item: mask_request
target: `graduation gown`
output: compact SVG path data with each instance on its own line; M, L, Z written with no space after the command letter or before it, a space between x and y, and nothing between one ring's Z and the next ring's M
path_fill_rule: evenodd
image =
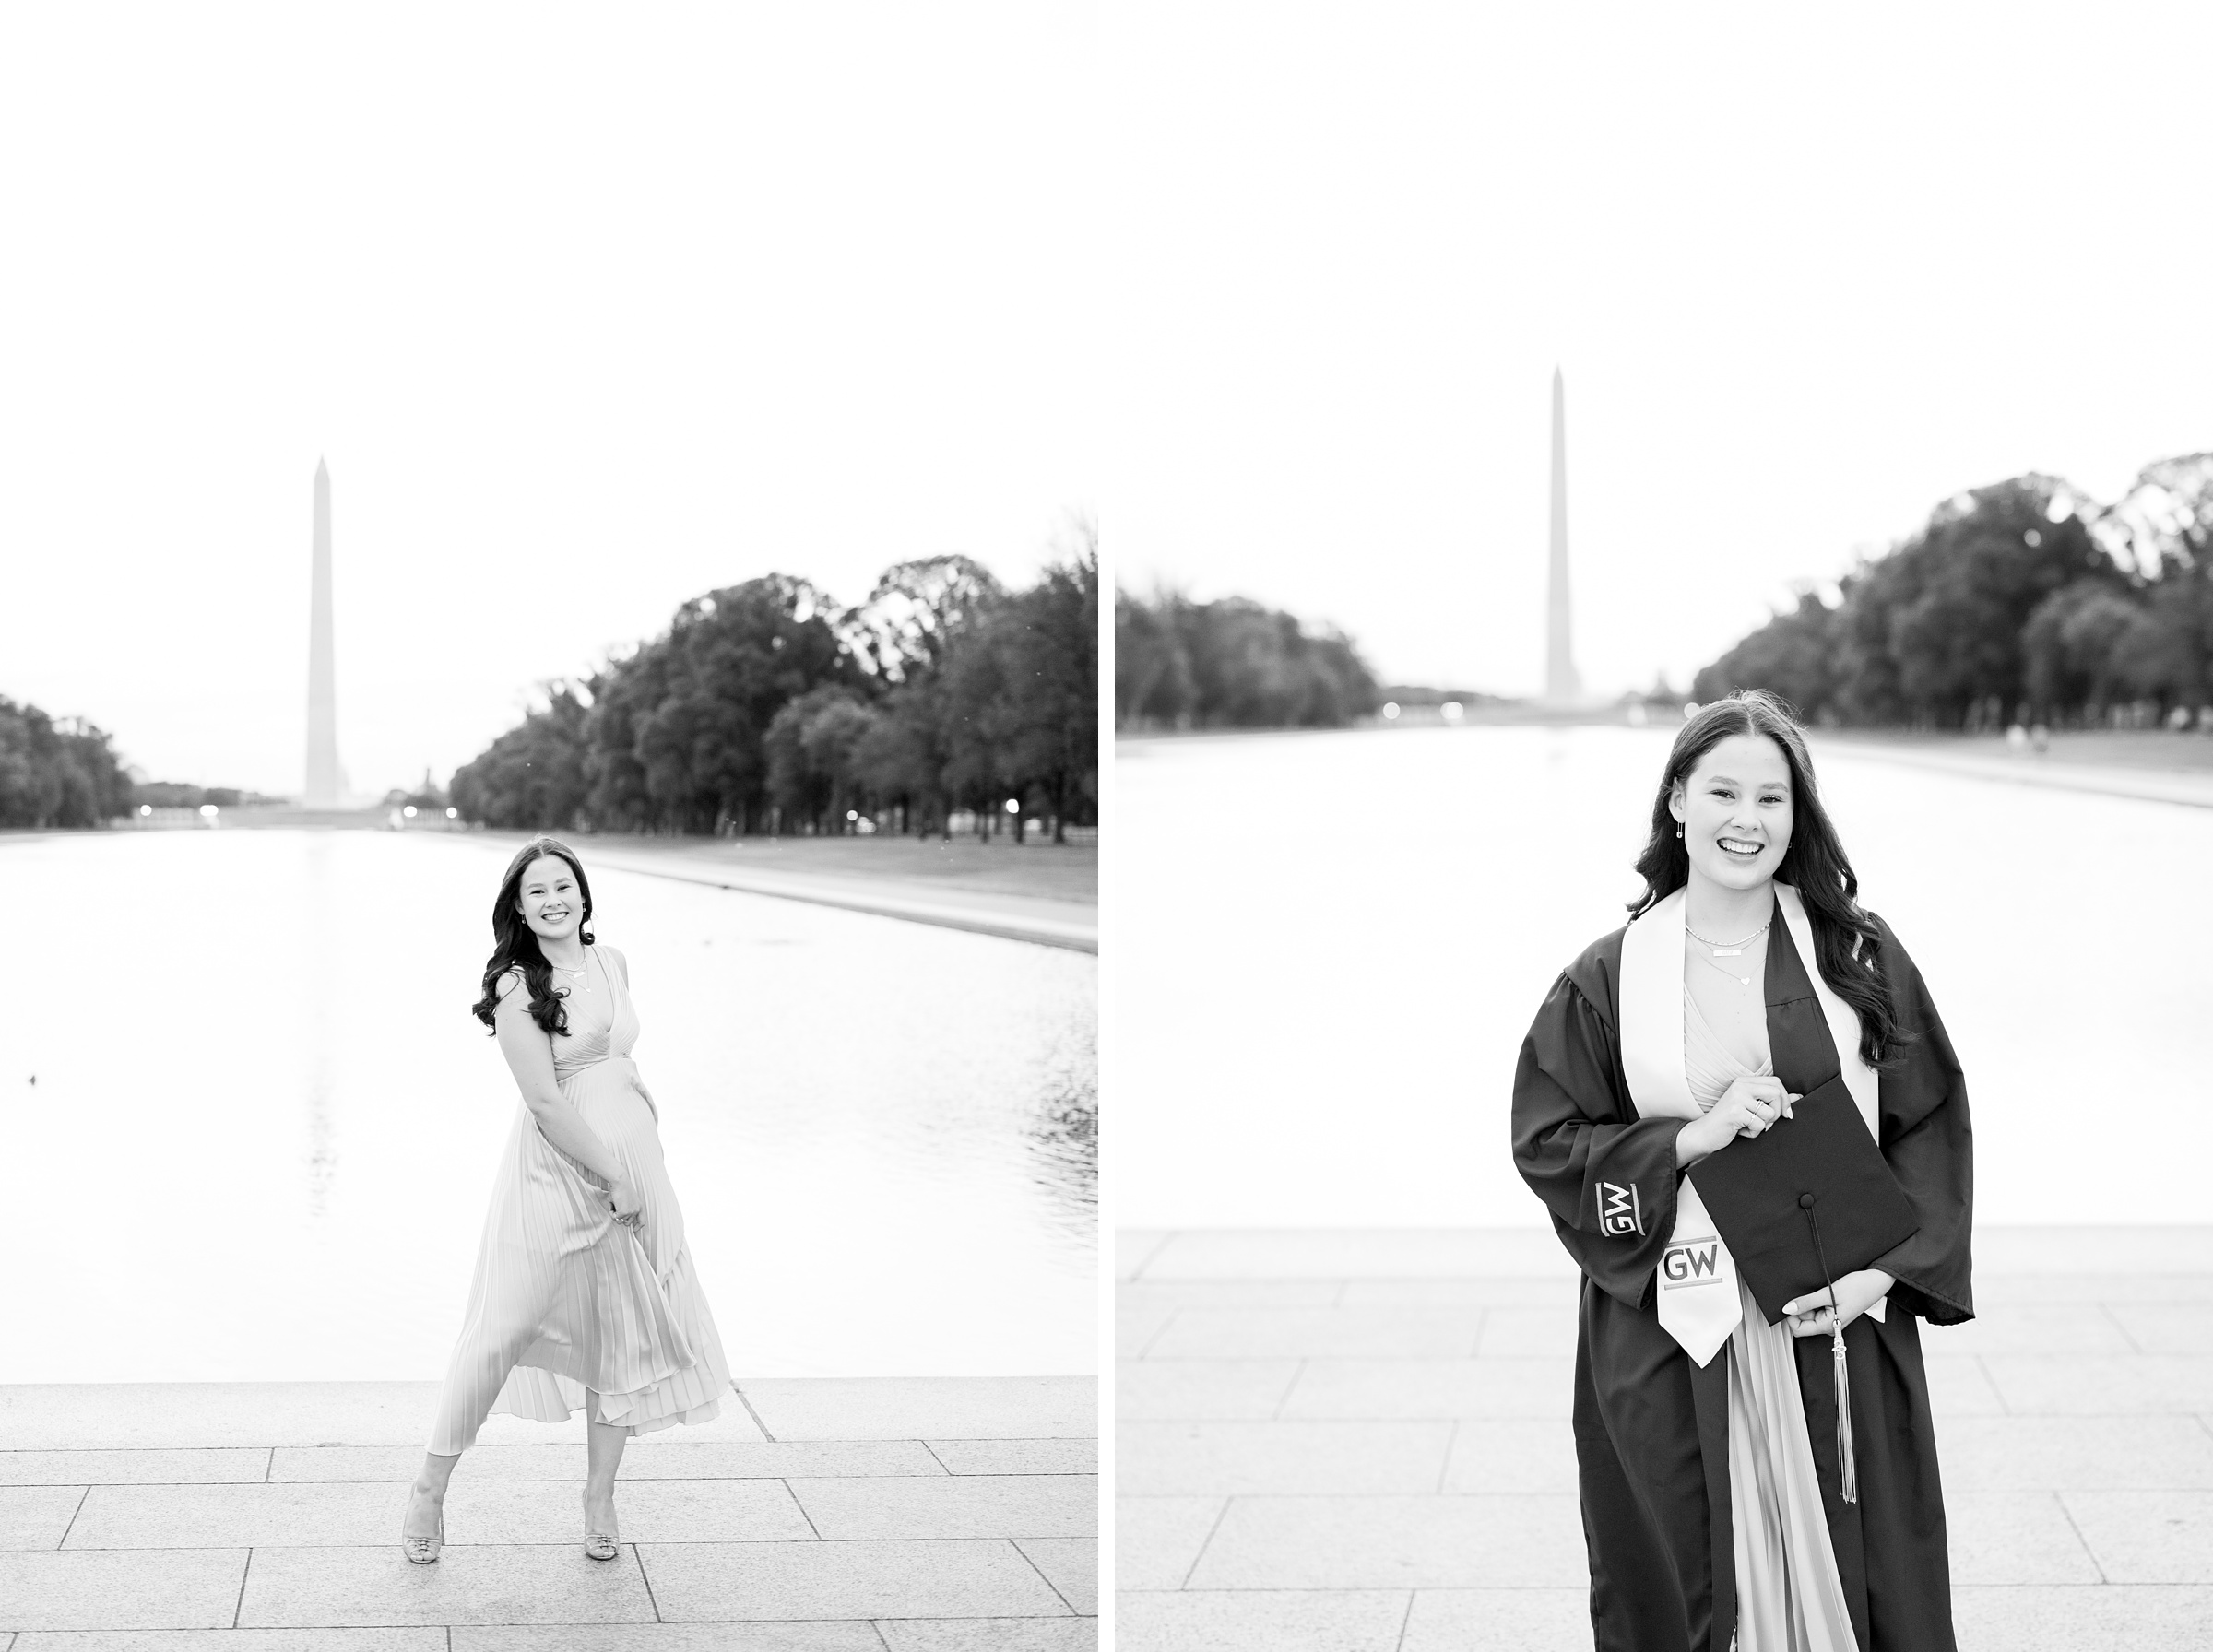
M1679 1179L1674 1146L1684 1118L1639 1116L1625 1076L1618 1027L1623 929L1590 946L1554 983L1521 1048L1514 1091L1511 1141L1518 1168L1549 1210L1557 1234L1582 1270L1573 1412L1597 1652L1728 1652L1736 1618L1728 1446L1728 1351L1699 1368L1657 1320L1653 1276L1674 1224ZM1862 1314L1845 1331L1859 1502L1839 1496L1835 1387L1828 1336L1797 1339L1793 1350L1829 1534L1860 1652L1953 1652L1945 1516L1917 1318L1941 1325L1969 1320L1971 1137L1961 1070L1920 974L1879 918L1883 966L1910 1040L1898 1067L1879 1072L1878 1145L1921 1222L1911 1238L1871 1264L1895 1277L1884 1322ZM1779 914L1768 944L1764 999L1775 1069L1802 1093L1839 1068L1806 970ZM1625 1196L1638 1215L1634 1225L1619 1217Z

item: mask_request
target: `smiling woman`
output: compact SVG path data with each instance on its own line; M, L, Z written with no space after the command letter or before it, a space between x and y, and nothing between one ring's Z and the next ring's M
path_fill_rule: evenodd
M1948 1565L1928 1390L1915 1319L1947 1325L1972 1317L1969 1260L1970 1148L1964 1082L1918 971L1885 923L1857 904L1857 881L1820 799L1802 732L1780 702L1754 690L1706 706L1674 742L1655 801L1630 925L1592 944L1556 979L1523 1045L1513 1097L1513 1157L1583 1272L1574 1417L1595 1628L1602 1645L1714 1652L1849 1652L1867 1646L1951 1652Z
M453 1355L430 1446L403 1523L403 1548L411 1562L434 1563L444 1540L443 1501L453 1471L491 1410L557 1422L583 1406L589 1424L584 1549L592 1559L613 1560L619 1552L612 1488L627 1437L639 1432L714 1420L730 1379L719 1339L685 1244L683 1216L663 1162L657 1107L629 1054L640 1027L629 999L627 960L592 938L590 887L575 852L555 839L530 840L510 862L492 907L495 943L475 1012L496 1033L523 1100L495 1186L461 1336Z

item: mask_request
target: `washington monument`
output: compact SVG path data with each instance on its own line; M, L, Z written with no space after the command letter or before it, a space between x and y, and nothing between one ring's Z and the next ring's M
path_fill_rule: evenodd
M1581 686L1572 657L1567 514L1567 478L1565 450L1564 380L1556 366L1552 384L1550 528L1546 671L1544 700L1556 704L1571 703L1580 699Z
M314 475L307 733L304 803L310 808L341 808L346 785L337 749L335 693L329 479L326 466L320 459Z

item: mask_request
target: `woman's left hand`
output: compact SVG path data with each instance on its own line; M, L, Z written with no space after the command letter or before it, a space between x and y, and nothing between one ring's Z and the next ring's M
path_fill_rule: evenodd
M1829 1306L1830 1293L1827 1288L1784 1304L1785 1319L1793 1337L1830 1336L1839 1320L1846 1327L1885 1295L1894 1281L1893 1277L1879 1269L1863 1269L1841 1277L1834 1282L1836 1308Z

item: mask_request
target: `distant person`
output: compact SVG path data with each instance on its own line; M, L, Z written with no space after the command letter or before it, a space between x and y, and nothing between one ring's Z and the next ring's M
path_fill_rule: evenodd
M1514 1159L1583 1272L1573 1413L1597 1645L1641 1652L1953 1652L1946 1521L1918 1326L1970 1320L1970 1133L1962 1072L1918 971L1887 924L1857 904L1857 880L1818 796L1803 731L1780 701L1750 690L1700 707L1674 740L1637 868L1646 882L1628 926L1596 941L1561 974L1538 1012L1519 1060L1511 1122ZM1825 1283L1762 1306L1752 1287L1807 1267ZM1888 1249L1854 1254L1888 1210Z
M494 947L473 1012L495 1032L523 1099L497 1177L462 1331L451 1363L427 1455L403 1521L403 1552L418 1564L437 1561L444 1539L443 1501L455 1467L491 1410L558 1423L581 1407L588 1418L587 1477L582 1498L586 1553L608 1561L620 1552L612 1488L627 1438L643 1431L714 1420L730 1379L717 1333L685 1245L683 1219L663 1162L656 1105L629 1054L640 1028L628 994L626 959L583 928L594 911L587 881L575 852L551 837L538 837L509 863L493 906Z

